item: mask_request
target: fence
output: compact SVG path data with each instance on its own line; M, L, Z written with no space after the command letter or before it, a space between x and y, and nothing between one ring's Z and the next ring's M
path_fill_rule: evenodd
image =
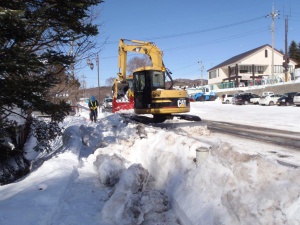
M275 77L274 79L257 79L253 81L253 80L239 82L239 86L237 87L243 87L260 86L270 85L281 84L285 84L285 83L283 79L279 77L280 78ZM232 82L226 82L218 84L215 84L211 85L211 90L220 90L224 89L237 88L235 82L231 81Z

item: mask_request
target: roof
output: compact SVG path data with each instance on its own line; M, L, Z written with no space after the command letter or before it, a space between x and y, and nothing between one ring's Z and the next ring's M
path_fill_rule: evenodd
M208 70L206 71L209 71L226 66L237 63L239 61L245 58L262 49L266 47L268 47L273 48L268 44L261 46L257 48L251 50L235 56L227 60ZM281 54L283 54L282 53L275 49L273 49Z

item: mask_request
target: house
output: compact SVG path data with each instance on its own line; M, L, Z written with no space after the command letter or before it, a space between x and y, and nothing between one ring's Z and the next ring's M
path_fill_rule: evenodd
M283 66L284 58L284 54L274 48L274 62L273 62L272 51L272 47L267 44L262 46L243 53L235 56L208 70L207 71L209 76L208 83L214 90L218 89L238 87L243 86L260 85L270 83L274 83L287 81L295 79L290 75L294 73L295 67L298 64L294 61L289 59L289 69L287 73L285 73L285 69ZM274 71L272 71L272 63L274 67Z

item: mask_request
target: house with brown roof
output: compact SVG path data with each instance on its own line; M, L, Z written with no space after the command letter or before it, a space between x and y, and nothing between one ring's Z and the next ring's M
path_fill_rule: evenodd
M290 75L293 74L297 64L294 60L289 60L289 68L288 72L285 72L285 68L283 67L284 57L283 53L275 49L272 51L272 47L267 44L251 50L235 56L231 58L208 70L208 84L214 87L212 89L219 89L236 87L245 86L258 85L262 84L282 82L291 80L294 78ZM273 53L274 51L274 59L272 53ZM273 70L272 69L272 65L274 65Z

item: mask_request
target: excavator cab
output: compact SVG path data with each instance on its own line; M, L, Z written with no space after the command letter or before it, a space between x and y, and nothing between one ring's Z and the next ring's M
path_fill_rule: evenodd
M190 102L188 97L186 91L182 90L166 90L165 85L165 71L160 69L154 69L150 66L148 69L144 67L139 69L133 73L134 100L134 110L136 114L152 114L153 116L154 122L162 122L164 121L175 113L185 113L190 111Z
M165 89L164 75L163 71L148 70L144 70L142 71L138 71L133 74L134 78L134 108L137 109L150 109L152 106L152 91L159 89Z

